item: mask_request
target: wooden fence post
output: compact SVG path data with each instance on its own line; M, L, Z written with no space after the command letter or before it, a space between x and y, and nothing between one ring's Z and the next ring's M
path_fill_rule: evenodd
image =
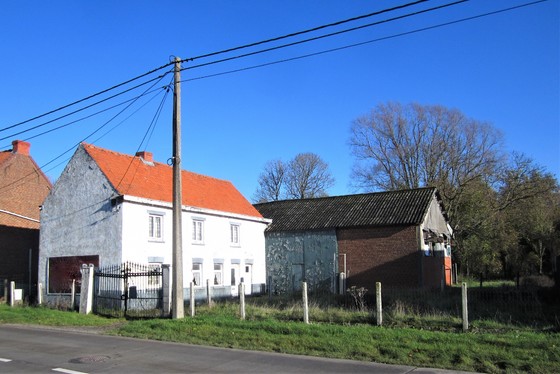
M462 310L463 330L464 332L468 331L469 327L468 314L468 309L467 288L467 283L463 281L462 286Z
M307 282L302 282L302 291L303 303L304 319L304 323L309 324L309 314L308 301L307 286Z
M376 312L377 326L382 326L382 313L383 315L382 308L382 289L381 282L376 282Z
M240 316L241 320L245 320L245 286L243 282L242 281L239 285L239 290L240 310Z
M190 290L189 288L190 296L190 316L193 317L195 316L195 301L196 303L195 296L194 283L192 282L190 282Z

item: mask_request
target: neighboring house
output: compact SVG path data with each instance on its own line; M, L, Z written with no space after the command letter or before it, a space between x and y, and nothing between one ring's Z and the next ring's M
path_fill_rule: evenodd
M281 294L299 289L301 280L307 281L310 290L334 292L338 290L338 274L344 272L347 277L347 287L356 286L374 289L376 281L390 287L440 287L451 282L450 244L452 233L442 206L440 197L435 188L421 188L417 189L297 200L286 200L254 205L264 217L273 219L265 232L267 271L272 292Z
M30 143L18 140L12 142L13 149L0 152L0 281L16 281L16 287L23 288L25 296L34 296L36 291L39 242L39 229L40 207L52 187L51 183L31 157L30 152ZM0 290L3 294L4 287Z
M41 217L39 280L44 283L46 302L54 301L61 294L69 293L72 279L80 280L80 268L82 264L92 264L99 268L129 261L158 267L164 264L172 264L172 167L154 161L151 152L140 152L134 157L82 143L76 151L44 202ZM230 182L182 170L182 234L184 295L187 299L189 283L194 280L196 287L203 290L208 279L217 296L234 294L240 281L245 281L247 293L264 291L265 282L265 253L264 230L269 222L252 206Z

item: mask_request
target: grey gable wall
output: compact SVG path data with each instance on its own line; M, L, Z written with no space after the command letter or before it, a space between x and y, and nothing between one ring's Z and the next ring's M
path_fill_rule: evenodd
M272 232L265 233L266 239L266 259L267 273L271 278L270 288L274 294L288 294L301 288L301 281L306 280L310 292L335 292L335 282L338 259L334 256L338 254L336 233L334 229L317 231L298 232L294 231Z
M121 254L122 218L117 205L113 207L110 200L115 194L114 190L97 165L80 145L44 202L41 213L41 220L39 266L39 280L43 285L43 289L47 291L48 257L99 255L100 266L121 262Z

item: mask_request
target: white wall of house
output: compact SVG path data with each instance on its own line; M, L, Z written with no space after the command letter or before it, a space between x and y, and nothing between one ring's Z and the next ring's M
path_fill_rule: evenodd
M231 287L238 285L242 277L245 283L251 283L255 291L266 282L265 248L264 231L268 221L259 218L188 207L183 209L182 221L184 288L188 288L191 281L196 277L199 281L198 287L205 287L208 279L212 286L217 281L217 286L229 291ZM122 257L124 261L132 261L142 263L155 263L172 264L172 213L171 204L125 196L120 208L123 216ZM150 215L161 217L160 220L162 229L161 238L150 237L149 223ZM202 241L193 240L194 220L201 222L202 228ZM237 226L239 243L231 243L231 225ZM193 263L200 267L193 273ZM215 265L222 269L216 271Z

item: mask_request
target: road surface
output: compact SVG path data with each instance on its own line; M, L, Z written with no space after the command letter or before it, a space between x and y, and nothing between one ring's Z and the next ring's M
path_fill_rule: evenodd
M13 325L0 325L0 373L66 373L70 374L93 373L280 373L453 373L445 370L417 368L409 366L391 365L271 353L218 348L110 336L53 328Z

